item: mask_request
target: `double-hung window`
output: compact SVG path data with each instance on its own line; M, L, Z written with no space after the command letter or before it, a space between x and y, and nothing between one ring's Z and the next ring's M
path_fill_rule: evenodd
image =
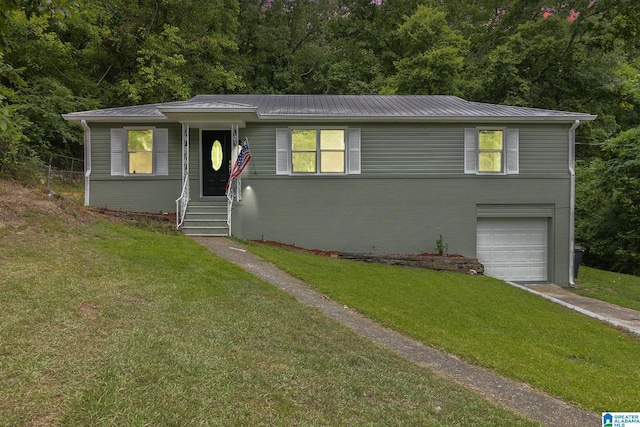
M478 173L503 173L504 169L504 130L479 130L478 135Z
M291 132L291 164L293 173L327 173L344 174L345 170L345 129L293 129Z
M111 175L140 176L157 176L168 175L168 129L158 129L151 127L127 127L125 128L113 128L110 132Z
M505 174L519 174L519 133L518 129L508 128L470 128L465 130L464 137L464 145L465 149L464 160L464 165L465 173L470 174L492 174L496 175Z
M127 174L153 174L153 129L126 129L127 137L127 145L128 163Z
M283 128L276 131L276 163L277 174L316 175L337 175L360 174L360 128Z

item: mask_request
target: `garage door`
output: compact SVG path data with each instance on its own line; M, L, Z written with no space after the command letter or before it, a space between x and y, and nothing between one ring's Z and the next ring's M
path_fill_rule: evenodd
M477 233L477 254L478 260L485 265L485 274L508 281L547 281L548 237L548 220L544 218L478 218Z

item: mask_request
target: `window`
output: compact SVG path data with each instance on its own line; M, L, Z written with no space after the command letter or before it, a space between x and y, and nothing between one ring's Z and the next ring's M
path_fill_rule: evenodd
M347 129L326 129L306 128L292 129L285 128L276 130L276 166L277 174L301 174L317 175L328 174L340 175L360 173L360 129L355 128Z
M115 128L110 130L111 175L142 176L155 176L168 175L168 129L132 127L130 128Z
M503 146L504 148L503 134L502 130L479 130L478 147L478 173L503 173Z
M469 128L464 130L464 172L467 174L519 174L519 130L507 128Z
M153 174L153 129L136 130L130 129L127 132L128 169L128 174Z
M345 131L342 129L293 129L291 132L292 148L292 173L330 173L343 174L345 171Z

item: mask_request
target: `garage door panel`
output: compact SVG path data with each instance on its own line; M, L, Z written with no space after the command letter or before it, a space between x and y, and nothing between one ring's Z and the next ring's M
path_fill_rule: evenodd
M531 250L530 253L529 258L531 262L546 263L547 259L547 254L546 250Z
M477 242L478 248L491 247L492 243L492 238L490 233L478 233L477 240Z
M547 272L546 265L545 266L533 267L530 270L530 276L534 277L535 278L541 278L538 280L546 280L546 276Z
M530 245L535 245L542 246L546 247L547 242L547 238L546 234L533 234L531 235L530 236Z
M548 219L544 218L479 218L477 227L477 257L485 266L485 271L488 275L506 280L517 281L547 281L547 275L548 241L547 236Z
M492 242L494 245L509 246L510 246L510 237L508 233L504 232L501 233L493 235Z
M509 251L508 251L494 250L496 251L492 251L492 259L493 263L499 264L500 263L507 264L509 263L511 259L511 255Z
M489 276L500 278L510 274L510 268L508 267L501 267L497 266L495 267L491 267L486 274L491 275Z
M510 245L513 246L522 246L527 247L529 244L529 235L524 233L520 233L516 234L515 233L511 235Z
M528 280L527 278L529 277L530 273L530 269L527 267L517 267L510 269L509 273L512 277L508 280L519 281Z
M529 251L527 250L515 250L511 252L511 262L514 263L524 263L526 264L529 259Z

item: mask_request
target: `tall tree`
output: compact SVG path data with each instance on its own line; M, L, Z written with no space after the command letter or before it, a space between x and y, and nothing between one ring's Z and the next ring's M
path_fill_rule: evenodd
M443 94L458 95L462 94L462 88L466 81L463 75L465 67L465 57L468 51L469 43L459 31L453 30L448 26L445 13L426 6L419 6L415 13L399 26L397 32L399 43L398 54L399 58L395 63L398 72L391 78L391 91L408 94Z

